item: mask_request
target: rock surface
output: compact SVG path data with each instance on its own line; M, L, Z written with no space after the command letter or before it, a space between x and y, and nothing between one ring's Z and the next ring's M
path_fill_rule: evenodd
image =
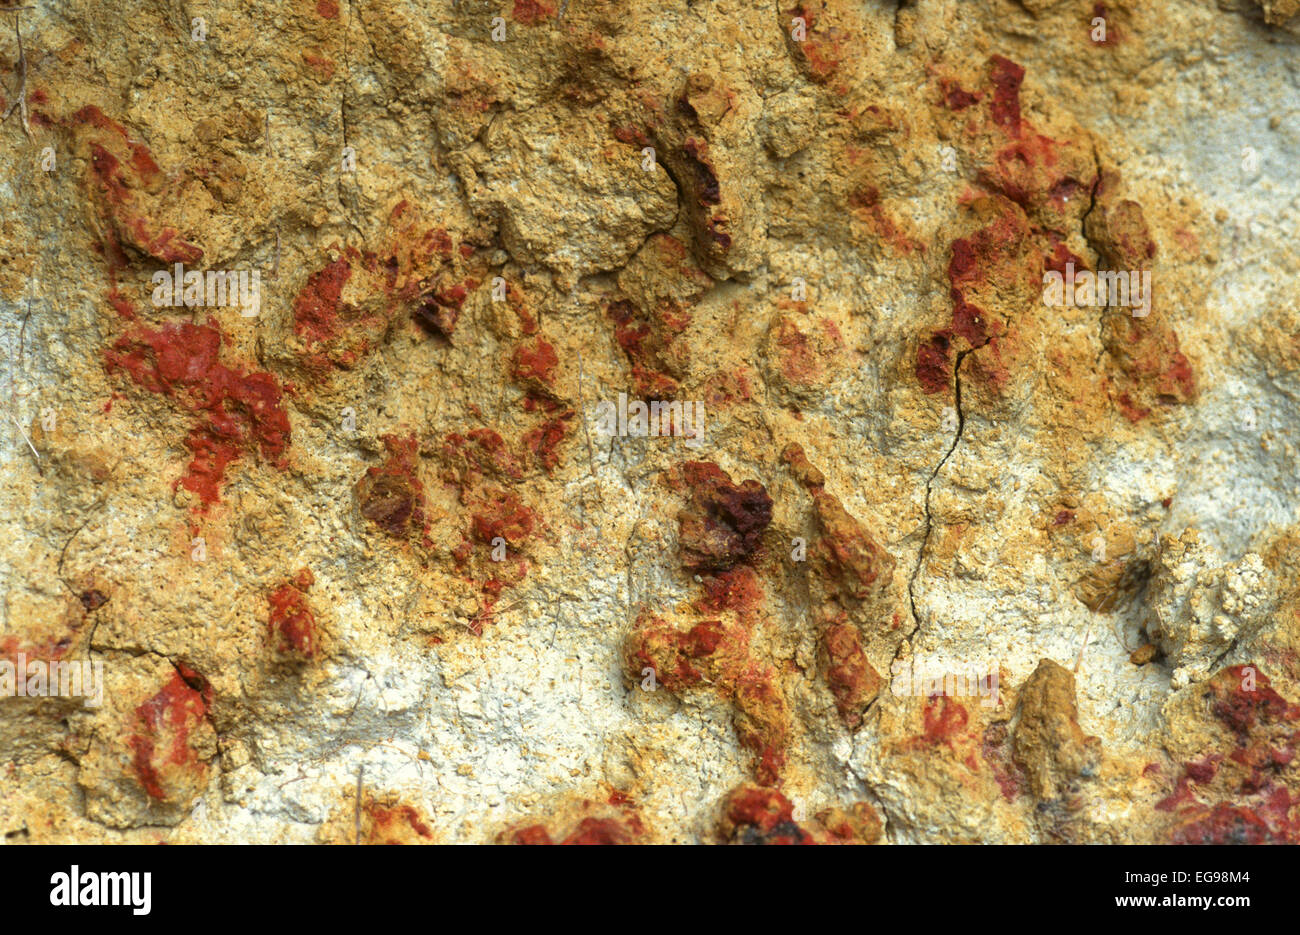
M305 0L214 5L74 2L0 10L0 321L5 355L0 619L0 827L6 841L492 843L1300 842L1300 471L1300 310L1294 287L1300 214L1300 20L1294 0L1221 0L745 4L729 0ZM89 698L26 679L73 661L102 670L102 699Z

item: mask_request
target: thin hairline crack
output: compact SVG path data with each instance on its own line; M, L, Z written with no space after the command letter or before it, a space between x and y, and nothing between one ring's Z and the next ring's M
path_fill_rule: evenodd
M971 348L958 352L954 368L954 388L957 425L950 445L931 473L926 483L924 500L925 520L922 542L918 551L916 563L908 581L908 593L913 625L905 638L896 649L892 662L897 662L904 643L909 645L921 627L921 619L917 611L915 597L915 585L925 558L926 551L933 526L933 519L930 501L934 482L960 442L964 429L965 419L962 404L962 392L960 371L964 358L978 348Z

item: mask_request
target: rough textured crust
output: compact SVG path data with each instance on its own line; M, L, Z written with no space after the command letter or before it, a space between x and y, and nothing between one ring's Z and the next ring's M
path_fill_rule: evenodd
M1295 467L1300 391L1296 2L739 2L735 0L288 0L279 4L75 3L0 13L0 320L5 332L0 648L7 661L102 664L102 704L43 690L0 695L0 828L8 841L443 843L1297 842L1300 709L1300 494ZM1047 300L1051 275L1134 273L1132 301ZM224 275L158 285L177 270Z

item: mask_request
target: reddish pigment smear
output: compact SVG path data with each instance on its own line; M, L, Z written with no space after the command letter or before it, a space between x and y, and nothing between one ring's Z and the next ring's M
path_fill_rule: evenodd
M219 354L224 337L214 324L167 323L158 328L135 326L105 352L107 371L124 370L139 387L167 397L197 417L184 443L194 456L180 482L200 498L202 513L217 501L227 466L255 448L262 458L283 469L290 440L290 425L283 405L281 387L274 376L265 372L249 372L220 363Z
M316 652L316 620L307 600L305 592L314 584L314 577L309 569L303 568L291 581L283 583L269 595L270 614L268 621L268 635L279 652L291 654L306 659L312 659Z
M210 701L206 692L195 688L190 682L195 681L206 688L201 676L186 669L176 672L165 686L136 709L136 732L127 740L132 753L132 767L149 797L160 800L166 798L156 758L158 743L170 732L172 743L163 764L184 766L195 758L188 744L189 732L206 715ZM185 672L193 678L187 680Z

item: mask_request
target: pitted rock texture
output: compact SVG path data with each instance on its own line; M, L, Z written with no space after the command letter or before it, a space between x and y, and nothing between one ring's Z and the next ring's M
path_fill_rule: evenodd
M642 843L847 844L934 842L1297 843L1300 839L1300 471L1300 310L1294 289L1300 209L1300 29L1295 0L744 3L737 0L312 0L214 5L74 2L0 8L0 320L5 367L0 498L0 828L8 842ZM103 671L96 705L50 675L82 661Z

